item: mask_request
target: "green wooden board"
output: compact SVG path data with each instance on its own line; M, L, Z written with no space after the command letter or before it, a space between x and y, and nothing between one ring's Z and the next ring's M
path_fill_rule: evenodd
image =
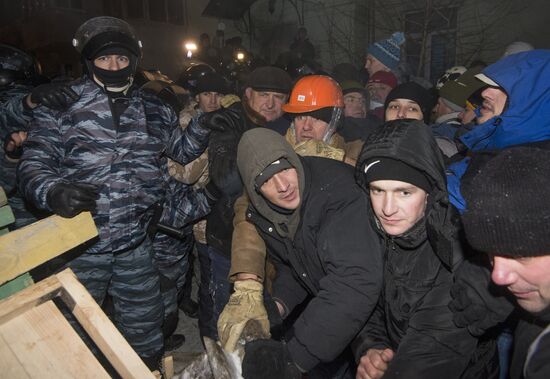
M8 206L4 206L0 208L0 228L2 228L6 226L15 222L15 219L12 211L10 207Z
M35 283L32 278L28 272L27 272L4 284L0 288L0 300L5 298Z

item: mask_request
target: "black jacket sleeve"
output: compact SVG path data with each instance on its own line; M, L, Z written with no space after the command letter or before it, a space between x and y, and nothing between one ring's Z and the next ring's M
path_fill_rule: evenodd
M477 339L470 334L466 328L459 328L453 322L452 313L447 305L450 298L450 285L452 281L451 274L442 267L439 279L433 287L424 297L410 319L406 333L401 340L395 354L383 378L387 379L407 377L412 379L419 378L459 378L466 367L477 346Z
M351 346L356 362L359 362L362 356L366 354L367 350L372 348L379 349L392 348L390 341L388 338L385 323L383 304L382 298L377 304L375 309L372 315L354 340Z

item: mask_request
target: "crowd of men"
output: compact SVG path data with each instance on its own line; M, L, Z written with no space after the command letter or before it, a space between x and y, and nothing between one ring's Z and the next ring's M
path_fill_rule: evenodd
M184 343L184 337L174 334L194 246L200 268L198 319L200 334L218 340L225 350L241 356L243 377L248 378L526 378L550 378L550 239L545 235L550 213L548 202L550 119L550 52L516 42L491 66L451 67L432 89L410 80L399 70L401 46L406 38L400 32L368 46L365 64L368 80L361 79L360 70L345 62L332 71L292 77L279 66L261 66L250 72L241 93L231 93L227 80L206 63L192 65L175 81L140 70L141 43L132 26L116 17L96 17L79 26L72 41L83 63L83 77L67 83L37 83L38 70L31 56L12 46L0 46L0 126L3 149L0 178L21 227L52 213L68 218L90 210L100 236L67 256L60 266L70 267L99 304L104 304L120 331L148 366L156 369L164 353ZM252 326L265 338L248 341L243 333Z

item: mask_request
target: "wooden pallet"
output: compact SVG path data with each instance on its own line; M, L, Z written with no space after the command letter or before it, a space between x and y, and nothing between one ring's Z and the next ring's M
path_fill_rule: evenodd
M54 215L12 232L5 230L0 234L0 298L10 296L0 302L0 377L13 378L110 378L110 376L52 300L57 297L66 304L81 325L122 378L161 378L158 371L151 372L108 318L69 268L34 285L28 271L49 260L97 236L97 230L90 212L84 212L70 219ZM0 186L0 229L14 221L4 192ZM173 374L172 357L166 357L163 362L165 371L165 378L171 378Z
M96 344L118 373L124 378L155 378L156 376L151 372L78 280L69 268L19 292L0 302L0 371L5 378L109 378L109 375L71 326L51 299L58 298L64 302L84 329Z

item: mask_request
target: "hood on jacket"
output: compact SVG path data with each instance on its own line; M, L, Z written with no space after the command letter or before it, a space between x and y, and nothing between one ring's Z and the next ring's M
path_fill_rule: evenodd
M485 68L482 73L498 84L508 94L508 105L500 116L496 116L477 126L471 131L460 137L466 146L474 151L503 148L509 146L550 139L550 88L548 84L550 80L550 50L534 50L526 52L519 53L508 56Z
M259 213L265 218L274 224L280 236L293 238L295 232L299 222L299 208L290 213L282 213L277 211L256 188L255 183L256 177L268 166L275 161L281 158L286 158L297 171L298 175L300 198L301 204L304 198L305 179L303 166L298 156L283 136L274 131L264 128L255 128L244 133L238 145L237 162L238 168L245 188L252 204Z
M372 158L391 158L402 162L422 172L430 181L432 189L429 193L425 216L420 222L425 222L428 239L434 250L443 263L448 267L452 267L452 233L451 221L452 210L448 199L444 161L440 151L429 127L421 121L409 119L400 119L387 122L369 136L358 158L355 174L357 183L367 192L369 188L364 172L365 164L370 162ZM410 230L417 229L414 225Z

